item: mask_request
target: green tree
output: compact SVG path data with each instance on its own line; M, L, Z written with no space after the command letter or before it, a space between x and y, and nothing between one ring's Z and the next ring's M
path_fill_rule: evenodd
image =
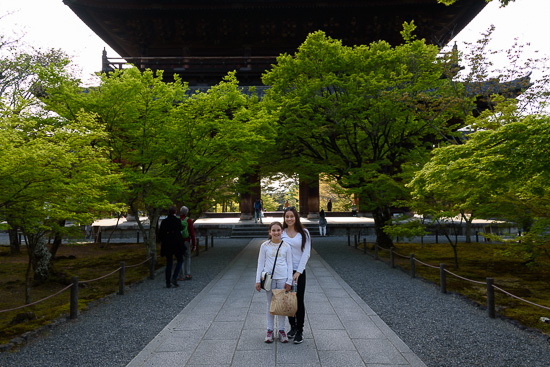
M459 107L470 106L460 94L460 86L452 85L444 76L444 66L438 59L438 48L427 44L422 40L415 40L413 34L414 24L405 24L403 45L393 47L383 41L359 46L347 47L319 32L310 34L294 56L281 55L273 69L265 74L262 82L271 86L266 103L272 106L278 113L282 149L291 153L294 164L301 168L306 167L312 172L323 172L351 193L359 195L362 210L371 210L374 215L378 245L389 248L393 241L382 229L391 218L390 207L394 201L406 195L404 176L409 175L404 166L414 167L413 163L421 164L426 158L435 141L451 138L454 127L449 121L461 113Z
M542 254L549 257L548 238L550 199L548 148L550 141L550 117L531 115L508 123L490 130L484 130L473 133L465 144L436 149L432 158L417 174L411 184L415 198L421 201L428 196L454 202L457 207L479 211L478 216L494 218L518 223L529 236L514 244L514 248L521 249L522 254L531 261ZM500 106L499 110L502 117L511 107L509 103ZM486 117L494 124L494 120L488 113Z
M79 230L79 225L91 222L95 213L100 210L109 210L112 206L106 198L106 193L114 188L110 167L105 160L103 149L93 146L92 142L101 137L104 132L91 122L90 116L83 114L70 123L45 111L39 97L44 91L40 88L44 75L55 75L59 77L66 73L66 68L69 63L59 51L52 51L44 53L24 54L17 47L17 42L9 44L14 54L1 58L0 67L3 78L0 82L0 221L7 221L9 229L13 231L20 229L25 237L29 258L26 299L30 301L30 287L31 271L36 281L46 280L51 270L51 259L56 253L48 250L47 243L52 236L56 235L60 238L72 230ZM59 225L70 219L77 225L71 227Z
M114 209L107 199L107 192L116 188L118 181L117 177L112 175L109 163L102 149L92 146L91 142L101 137L102 133L88 116L82 114L78 120L61 125L57 119L19 113L0 119L1 140L0 159L0 218L10 218L10 223L21 229L26 241L29 258L29 264L27 274L27 303L29 299L31 268L35 281L46 280L50 274L52 254L48 251L47 242L52 233L68 234L80 230L78 224L90 223L98 211ZM76 227L61 227L57 224L62 220L75 221Z
M64 68L69 62L66 55L60 50L51 49L44 51L26 47L20 39L11 39L4 35L0 35L0 104L1 118L9 118L10 115L20 113L31 108L39 108L40 103L36 96L39 92L38 75L40 68L52 66L59 68ZM20 253L20 246L17 226L12 221L10 217L4 219L8 222L7 230L9 234L10 242L10 249L12 253Z
M199 215L213 205L216 199L223 200L229 187L235 184L235 178L246 172L255 162L263 147L269 145L269 133L268 116L262 110L257 97L248 97L239 90L237 81L232 73L225 80L205 93L188 93L187 86L178 79L172 83L163 83L161 71L155 75L149 70L141 73L136 67L102 76L100 86L83 92L74 81L53 82L48 90L49 96L47 102L50 108L68 119L76 119L76 112L82 110L95 115L99 123L105 127L109 137L98 143L109 147L110 159L118 165L127 189L119 200L125 202L136 216L145 240L148 256L156 253L156 228L163 210L174 203L187 205L194 215ZM148 230L137 214L141 210L146 212L149 223Z

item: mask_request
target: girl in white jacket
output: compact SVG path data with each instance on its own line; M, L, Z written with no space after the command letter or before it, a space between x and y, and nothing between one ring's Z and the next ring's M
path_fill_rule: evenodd
M282 241L281 237L283 230L281 222L272 222L269 227L270 240L266 241L261 245L258 260L255 289L260 292L260 278L262 272L272 273L272 284L271 289L283 289L290 291L292 283L292 253L289 244ZM273 335L274 325L274 315L271 315L269 311L272 297L272 291L266 291L267 301L267 308L266 312L267 318L267 335L265 339L265 343L272 343L274 339ZM279 330L278 333L280 342L285 343L289 342L285 330L285 316L277 316L277 321ZM276 258L275 268L273 272L275 258Z

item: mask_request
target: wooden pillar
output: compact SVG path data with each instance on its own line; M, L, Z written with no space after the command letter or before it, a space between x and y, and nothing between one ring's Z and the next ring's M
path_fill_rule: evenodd
M308 212L307 219L318 219L319 217L320 206L319 191L319 181L317 175L317 180L309 183L308 190Z
M308 213L308 197L309 185L307 181L301 177L300 176L299 183L299 213L301 217L306 218Z
M319 181L318 175L313 178L307 178L303 176L300 176L299 189L299 212L301 217L311 219L315 219L319 218L319 208L320 204L319 195Z
M240 220L249 220L254 218L254 203L257 199L261 198L261 188L260 177L256 174L251 175L246 175L241 178L242 183L241 187L243 192L240 193Z

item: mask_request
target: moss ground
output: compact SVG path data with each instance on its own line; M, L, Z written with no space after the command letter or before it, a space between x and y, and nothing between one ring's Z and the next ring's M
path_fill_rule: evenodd
M395 245L395 252L401 256L394 256L396 266L410 272L410 254L414 254L415 258L427 264L438 267L437 269L422 265L416 262L415 269L416 275L440 285L440 264L444 263L447 270L461 277L485 283L488 277L494 278L494 285L516 296L526 300L550 308L550 260L546 258L538 259L538 265L527 264L522 259L503 255L506 245L481 242L483 243L458 243L458 270L454 266L454 257L451 245L444 243L435 244L399 243ZM539 321L541 317L550 318L550 311L527 303L495 290L495 307L498 314L518 322L523 326L537 329L550 336L550 324ZM486 286L463 280L447 273L446 277L447 291L461 294L481 305L487 305ZM379 257L384 261L389 262L390 256L389 251L379 250ZM367 250L372 254L375 245L367 243Z
M125 273L125 286L141 281L149 276L149 263L129 268L129 266L141 263L146 260L145 244L112 244L107 247L103 244L86 244L84 245L65 245L61 246L53 263L53 275L49 281L39 284L33 284L30 293L32 302L40 300L58 292L70 284L72 276L77 276L80 282L101 277L118 269L124 260L126 266ZM0 313L0 344L6 343L13 338L42 326L46 325L59 318L69 314L70 294L70 289L38 304L14 311ZM25 304L25 275L28 259L25 249L18 255L11 255L8 247L0 247L0 311L15 308ZM79 311L85 309L90 302L118 292L119 286L119 271L103 279L80 285L79 290ZM165 265L160 258L157 268ZM15 321L17 317L21 318L20 322Z

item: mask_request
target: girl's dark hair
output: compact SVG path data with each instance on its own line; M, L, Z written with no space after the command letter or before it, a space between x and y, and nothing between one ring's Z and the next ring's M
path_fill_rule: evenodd
M174 206L170 206L168 211L169 215L173 215L177 213L177 208Z
M278 221L274 221L269 224L268 230L271 231L272 227L275 225L281 226L279 227L282 229L283 229L283 225L279 222ZM269 239L271 239L271 235L269 235Z
M296 207L287 207L289 208L285 208L283 215L283 229L288 228L288 226L285 220L286 213L289 211L293 212L293 213L295 217L295 222L294 227L298 233L300 233L302 237L302 242L301 249L303 253L305 246L305 245L307 238L306 236L309 236L309 232L306 231L301 223L299 214L295 208Z

